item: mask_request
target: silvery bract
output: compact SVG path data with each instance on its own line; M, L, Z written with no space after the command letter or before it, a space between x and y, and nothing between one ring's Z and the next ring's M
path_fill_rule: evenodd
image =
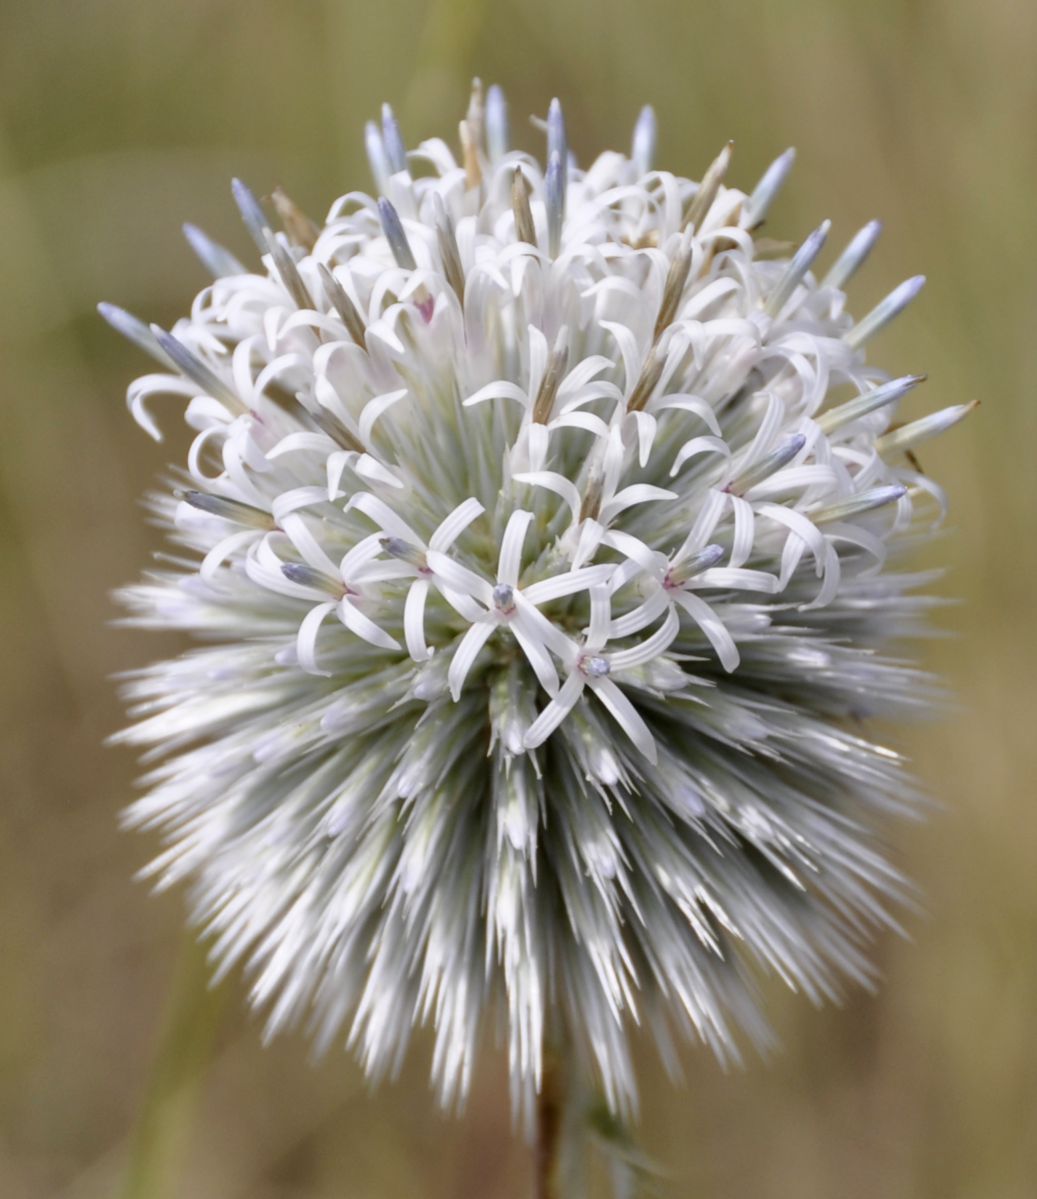
M274 1030L305 1017L320 1044L346 1040L373 1076L397 1070L415 1028L432 1028L434 1078L445 1103L464 1097L481 1043L505 1042L516 1104L526 1110L541 1078L544 1040L565 1043L582 1073L621 1112L635 1103L630 1034L639 1026L673 1065L675 1037L703 1040L723 1059L768 1036L752 980L763 969L815 1000L835 993L842 978L868 983L867 941L907 889L882 852L876 827L917 803L899 755L865 739L862 717L897 717L932 703L930 683L885 648L918 630L929 603L914 592L927 578L895 568L894 557L938 519L942 493L917 467L911 447L960 419L963 407L900 423L897 407L919 378L893 379L865 361L864 346L920 289L913 278L858 321L847 313L843 288L875 244L879 226L870 225L820 274L827 222L796 248L756 234L793 160L783 154L750 195L725 185L729 146L697 183L653 168L654 117L642 114L629 156L611 152L578 169L557 102L546 119L547 166L510 147L503 96L476 91L461 133L460 159L438 138L407 151L390 109L366 137L379 198L351 191L318 228L280 191L269 211L240 183L234 194L263 261L255 274L192 226L188 239L214 277L169 334L106 304L102 313L159 363L128 390L132 414L157 438L152 399L182 399L194 438L186 468L152 506L178 548L122 596L135 625L190 633L199 647L131 677L134 724L121 738L148 751L147 794L130 808L130 824L161 830L167 847L152 868L163 885L188 880L194 913L225 969L243 960Z

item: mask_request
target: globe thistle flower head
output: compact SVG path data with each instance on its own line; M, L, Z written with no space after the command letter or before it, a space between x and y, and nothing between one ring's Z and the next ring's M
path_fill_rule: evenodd
M796 248L762 238L758 230L793 162L789 150L748 194L728 184L729 145L697 183L657 168L652 110L637 121L630 154L603 153L583 170L574 160L557 100L547 114L545 162L511 148L502 93L475 89L456 154L438 138L409 149L390 108L365 133L376 193L348 192L317 226L279 191L268 209L240 182L233 194L261 258L252 269L190 226L186 237L213 278L169 333L104 304L104 316L158 363L128 389L131 413L157 439L156 400L181 399L194 437L185 467L151 503L178 550L121 595L136 626L184 630L198 646L128 680L135 722L120 738L147 751L150 766L128 822L161 831L167 845L150 870L163 886L184 881L223 970L244 961L271 1030L306 1019L320 1047L344 1039L374 1077L398 1069L415 1028L431 1028L434 1077L444 1104L464 1097L480 1043L503 1038L517 1106L526 1109L541 1080L545 1040L561 1040L615 1111L635 1105L631 1034L640 1026L672 1066L674 1037L703 1041L728 1061L741 1041L769 1042L754 977L770 972L814 1000L836 996L842 978L869 984L868 941L906 891L881 849L881 825L917 801L899 755L865 738L862 718L908 714L932 702L928 678L887 653L892 640L917 632L927 604L896 560L943 507L941 489L918 469L912 448L964 416L961 406L902 423L896 413L920 377L892 378L865 359L864 347L920 290L913 278L861 319L849 315L844 289L873 247L879 226L868 225L821 275L827 221Z

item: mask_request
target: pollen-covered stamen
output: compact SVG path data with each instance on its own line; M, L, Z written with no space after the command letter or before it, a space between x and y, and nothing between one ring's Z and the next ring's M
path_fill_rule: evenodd
M734 146L733 141L729 141L707 170L696 192L683 213L682 227L693 229L697 234L701 223L708 213L719 191L732 157Z
M529 184L521 167L515 167L512 177L511 200L515 223L516 238L520 241L533 246L537 245L536 231L531 209Z
M351 338L357 345L366 350L366 326L359 311L342 286L325 264L321 262L318 266L318 271L327 301L342 321Z
M323 592L337 600L348 594L348 589L340 579L335 579L320 571L308 565L299 563L285 563L280 566L284 577L293 583Z
M539 389L533 405L531 419L533 423L547 424L551 417L559 387L568 369L570 354L570 339L568 327L564 325L558 333Z
M330 410L322 408L307 409L307 414L320 431L324 433L342 449L351 453L365 453L365 446L336 417Z
M281 187L276 187L272 194L272 200L285 232L291 242L307 253L312 252L320 233L320 229L316 224L287 194Z
M641 412L650 400L665 368L668 352L658 340L651 348L645 360L640 373L627 401L627 412Z
M682 559L674 559L664 575L663 588L667 590L673 590L681 588L693 577L717 565L724 556L725 551L720 545L710 544Z
M156 324L151 324L151 331L159 346L182 374L193 382L205 393L222 402L238 412L247 412L248 408L233 390L209 367L179 340Z
M670 264L664 285L662 299L653 332L653 344L657 342L665 330L672 324L682 299L689 275L692 258L692 229L686 228L682 235L677 252Z
M479 157L483 134L484 105L481 79L475 78L472 84L468 109L465 117L460 123L459 129L466 180L466 188L470 191L479 188L482 182L482 171Z
M496 610L502 615L511 615L516 611L514 587L506 583L498 583L493 587L492 597Z
M742 496L752 487L788 465L801 451L806 443L806 435L796 434L788 438L774 450L754 463L750 463L745 469L723 488L724 492L737 496Z
M270 513L240 501L191 489L173 492L175 496L196 509L251 528L266 530L276 529L276 523Z
M433 209L437 238L437 244L444 276L462 305L464 301L465 277L452 220L441 197L437 193L433 197Z
M969 403L951 406L890 431L875 441L876 449L883 454L908 450L920 443L942 434L961 421L979 406L979 401L974 400Z
M598 679L606 677L611 672L611 665L607 658L599 654L590 654L584 653L577 659L577 667L585 677L592 679Z
M589 477L583 495L578 515L578 524L588 519L596 520L600 514L603 496L604 484L604 477L601 469L593 469Z
M406 562L415 568L419 573L428 575L432 573L428 564L425 552L418 547L397 536L387 536L380 538L380 543L384 551L391 557Z
M382 197L377 201L378 212L384 235L397 264L403 269L412 271L417 269L417 264L397 210L387 198Z
M300 274L290 251L281 239L281 235L270 234L268 239L269 251L277 274L282 284L296 306L302 310L314 309L315 304Z

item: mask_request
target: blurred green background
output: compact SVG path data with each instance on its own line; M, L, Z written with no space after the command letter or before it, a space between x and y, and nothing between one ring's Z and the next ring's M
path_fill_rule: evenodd
M668 1168L663 1194L729 1199L1022 1198L1037 1194L1037 843L1034 637L1037 378L1037 8L1020 0L731 0L727 4L601 0L411 0L394 3L249 0L5 0L0 48L0 524L3 673L0 691L0 1196L67 1199L295 1199L526 1195L526 1150L510 1137L503 1062L488 1059L462 1121L435 1113L422 1060L372 1098L345 1054L312 1065L301 1038L261 1048L259 1021L245 1014L241 979L207 994L200 955L183 945L181 897L152 898L131 877L155 846L117 832L116 814L132 793L130 755L100 747L122 719L109 676L174 646L112 629L109 590L137 575L159 543L137 499L184 437L151 444L125 413L124 387L146 362L102 325L93 308L102 297L166 323L183 310L204 277L179 235L186 218L248 256L227 187L237 173L264 194L280 183L317 215L343 190L368 186L361 127L383 98L394 102L410 144L432 133L454 139L473 73L505 85L521 141L541 144L523 118L561 95L580 159L626 139L642 102L658 108L661 165L696 178L728 137L737 144L732 180L747 189L775 154L794 143L800 159L768 232L797 239L829 215L841 242L876 214L888 229L852 297L859 314L907 274L928 273L929 288L874 350L892 371L929 370L916 412L980 397L981 412L922 456L953 494L952 531L929 555L950 565L944 589L965 602L941 616L949 637L924 644L923 661L946 676L958 699L950 717L901 737L944 811L926 826L897 831L902 861L925 888L927 914L911 921L912 942L882 942L883 991L821 1014L775 990L773 1012L786 1052L773 1063L725 1077L704 1053L688 1054L689 1086L674 1091L646 1060L642 1141Z

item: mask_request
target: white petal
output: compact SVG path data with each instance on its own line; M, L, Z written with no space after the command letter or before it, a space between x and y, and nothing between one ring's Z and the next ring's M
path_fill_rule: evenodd
M569 571L537 582L523 589L522 594L530 603L538 605L588 589L595 585L607 582L616 568L608 563Z
M382 549L380 535L376 533L364 538L345 554L339 565L338 575L347 583L357 578L361 567L372 559L378 556ZM400 566L407 566L404 562Z
M704 587L724 589L739 589L770 593L774 593L779 589L778 578L767 572L741 568L715 567L703 571L690 580L688 586L693 588Z
M527 425L524 430L525 440L529 469L534 471L543 469L547 461L550 439L550 432L548 426L538 422L534 422ZM520 449L520 442L516 442L516 450ZM522 466L525 464L516 461L516 465Z
M557 671L549 654L542 641L538 639L536 630L522 613L511 621L509 626L541 685L549 695L553 696L558 693L559 683Z
M663 487L656 487L649 483L634 483L632 487L626 487L616 494L602 508L602 521L607 524L621 513L638 504L649 504L657 500L676 500L677 492L671 492Z
M496 626L489 618L470 626L454 651L448 674L448 682L452 696L455 701L459 700L465 679L484 645L495 630Z
M755 520L753 509L749 503L740 497L732 495L729 498L734 516L734 536L730 560L730 565L735 568L741 567L751 554L754 540Z
M625 387L628 392L632 389L640 372L641 354L638 348L636 338L629 327L618 322L600 321L601 327L609 332L615 338L624 366Z
M505 398L514 400L526 407L530 404L528 394L515 384L504 380L498 380L484 386L463 401L463 406L468 407L495 398Z
M610 595L607 587L599 584L590 589L590 622L587 639L587 649L600 649L606 644L611 624L611 614Z
M712 488L707 495L687 537L675 556L675 560L680 560L689 554L704 548L706 544L712 540L714 531L728 501L728 497L724 493Z
M351 497L345 506L347 512L354 508L358 509L374 521L385 534L399 538L411 544L421 545L422 541L418 534L384 502L370 493L362 492Z
M329 498L326 488L313 486L304 486L285 491L273 499L271 506L271 511L275 522L282 525L285 516L306 507L328 502Z
M565 662L575 662L580 653L574 642L556 625L525 598L524 592L516 592L514 598L517 614L512 621L512 625L519 625Z
M527 749L535 748L542 744L559 726L576 703L583 690L585 681L583 677L578 671L574 671L558 693L544 709L526 732L523 742Z
M665 652L679 632L679 619L672 605L667 605L666 618L655 633L636 646L610 654L611 669L618 671L645 664Z
M650 573L661 574L665 567L666 562L665 555L653 550L639 539L620 530L611 529L602 538L602 543L615 549Z
M676 591L673 600L680 605L700 628L713 647L723 667L730 673L739 665L740 658L735 642L726 628L707 603L700 598L685 591Z
M297 634L296 645L298 661L303 670L311 674L327 676L331 673L318 667L315 656L317 635L321 625L326 618L336 607L336 602L319 603L309 611L301 623Z
M333 578L339 578L337 565L333 562L299 516L292 514L281 517L274 515L283 530L307 563L315 569ZM314 488L313 491L322 492L321 488Z
M367 453L363 453L359 456L354 467L355 472L359 477L382 483L401 490L406 484L389 468Z
M632 634L652 624L673 602L664 588L659 587L645 602L612 622L609 637L618 639Z
M498 566L498 582L517 588L521 567L522 550L529 524L534 518L533 513L519 509L512 513L505 528L501 543Z
M365 445L370 444L372 432L375 424L382 415L408 394L407 389L400 389L371 398L364 406L360 414L359 425L360 440Z
M700 417L714 435L721 436L721 429L715 413L711 405L705 400L695 395L679 393L675 393L656 398L648 403L649 411L676 409L690 412Z
M571 480L555 472L543 471L517 473L513 477L514 481L544 488L551 491L560 496L570 509L574 521L578 518L582 502L580 493Z
M443 553L430 550L427 557L430 570L451 589L464 595L480 599L487 608L493 604L492 594L493 590L492 584Z
M609 711L632 742L654 765L658 759L657 750L653 736L644 721L631 702L611 679L603 678L591 684L592 691Z
M237 550L255 541L259 535L257 530L245 530L236 532L220 540L205 556L199 568L199 575L207 581L211 581L218 570L219 566Z
M792 509L778 505L768 503L759 505L757 510L761 516L766 516L787 527L806 544L815 558L820 572L825 546L824 537L814 524L804 515Z
M406 597L404 616L404 629L407 649L414 661L424 661L432 656L424 638L424 613L429 584L425 578L418 578L412 584Z
M725 441L719 437L708 435L701 435L684 443L675 458L670 471L671 478L678 474L685 462L698 455L709 453L716 453L730 459L730 449Z
M347 598L341 601L338 607L338 615L342 622L359 637L373 645L390 650L401 650L399 643L366 616Z
M327 484L327 500L332 501L341 495L340 487L342 476L346 468L355 462L358 457L357 451L340 450L328 455L326 462Z
M443 551L450 547L465 529L485 511L483 506L475 497L470 497L458 506L443 520L430 537L428 545L430 550Z
M334 447L334 443L328 435L320 432L297 432L284 437L271 449L267 453L268 459L275 459L287 453L302 451L308 451L326 454Z

